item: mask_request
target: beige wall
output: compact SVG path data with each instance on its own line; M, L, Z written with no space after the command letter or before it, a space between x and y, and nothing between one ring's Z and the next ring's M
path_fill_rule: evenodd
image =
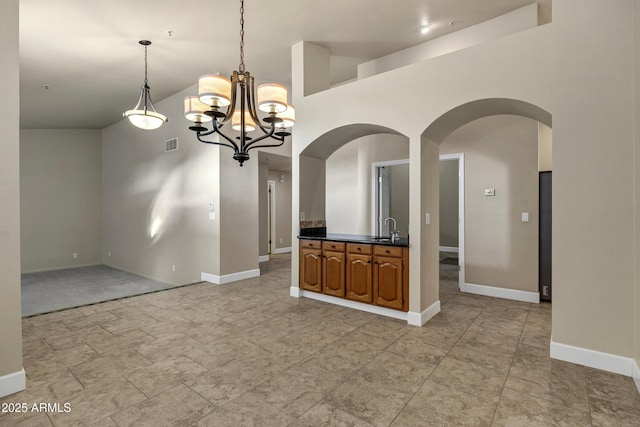
M268 189L267 185L269 169L267 163L259 163L259 183L258 181L259 199L258 209L259 211L259 256L269 255L268 232L268 217L267 213L268 209Z
M408 159L408 140L405 136L386 134L380 134L355 139L337 150L326 159L326 208L327 230L334 233L361 234L368 235L372 234L372 163L391 160ZM306 171L302 169L301 174L305 175ZM406 229L402 234L406 235Z
M552 336L556 343L629 357L633 354L633 232L633 133L634 129L633 88L633 3L567 0L553 3L553 23L522 32L430 60L417 63L296 100L298 120L293 150L294 183L301 169L299 154L317 139L330 132L335 143L347 141L354 124L369 124L392 129L410 138L412 197L410 208L410 263L410 313L420 313L438 301L437 252L439 236L437 213L430 226L423 223L424 213L438 207L431 197L439 177L429 175L429 168L435 167L429 156L438 154L428 140L442 135L435 130L427 135L423 132L440 117L437 128L464 123L465 116L445 114L458 106L478 101L473 116L514 112L531 116L550 125L549 113L553 115L554 208L553 271L554 293ZM491 110L479 108L493 98L520 100L525 104L501 102L491 104ZM293 258L292 277L298 277L298 260ZM593 31L594 21L602 28L616 28L611 31ZM294 61L293 67L296 74L304 64ZM379 94L384 88L387 96L380 102ZM393 114L400 105L404 114ZM294 213L299 206L294 197Z
M291 187L292 178L290 172L273 170L269 170L268 178L275 182L275 202L276 210L275 245L276 249L287 248L291 247L291 232L292 228L291 201L292 196ZM281 175L283 178L283 182L281 182Z
M459 224L458 220L459 198L458 175L459 169L458 164L459 160L442 160L440 163L439 211L440 215L440 246L454 247L457 248L459 244L458 238L459 230L458 232Z
M301 178L299 190L299 210L294 211L292 206L292 217L299 219L304 211L304 220L311 221L325 220L325 161L317 158L306 156L300 156L299 166L301 171ZM293 233L296 234L299 227L299 222L295 220L293 225L294 229Z
M635 195L634 211L635 231L634 263L635 267L634 276L635 274L634 323L634 357L637 368L635 375L636 384L640 392L640 184L640 143L640 121L636 118L640 116L640 5L640 0L635 0L634 5L634 24L635 22L634 41L635 89L634 93L635 115L636 119L635 124L634 169Z
M401 236L408 236L409 214L409 199L410 195L409 186L409 164L402 164L400 165L394 165L389 167L390 196L389 208L389 216L395 218L397 222L398 231ZM389 223L390 231L393 231L391 223Z
M2 130L2 141L0 141L0 199L3 205L0 214L0 381L4 382L2 377L22 371L21 305L20 286L20 247L19 140L19 105L18 0L5 0L0 3L0 67L2 74L0 81L0 126Z
M440 154L465 153L465 281L469 283L534 292L538 292L538 215L537 122L523 117L503 115L484 118L468 123L451 134L440 146ZM484 196L483 189L495 189L495 196ZM521 212L529 212L529 222L521 222Z
M539 171L553 171L552 145L552 132L551 128L542 123L538 123L538 167Z
M633 134L634 128L633 91L633 11L631 2L587 2L573 0L553 3L554 47L551 58L556 70L550 83L553 88L553 236L553 341L628 357L632 356L632 329L633 233ZM593 32L593 21L606 27L615 26L615 31Z
M181 100L186 94L195 92L196 88L189 88L156 104L157 109L169 117L169 122L154 132L139 130L125 120L103 129L103 259L105 264L166 282L180 284L200 281L200 272L220 275L220 234L221 202L220 151L218 147L197 142L181 113ZM165 140L179 137L179 147L177 151L165 152ZM209 220L209 202L214 202L216 221ZM250 172L253 158L242 169ZM257 266L257 243L256 239L254 262ZM235 183L228 188L238 191ZM171 271L174 264L177 271ZM257 206L257 193L254 200ZM257 175L254 180L257 187Z
M70 130L47 129L43 130L21 130L20 139L21 210L21 225L22 273L91 265L102 264L102 186L101 131L80 129ZM77 258L73 258L73 253L77 253Z

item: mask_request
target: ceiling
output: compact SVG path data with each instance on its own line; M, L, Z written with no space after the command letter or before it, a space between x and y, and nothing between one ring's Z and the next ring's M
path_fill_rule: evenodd
M122 119L122 112L135 106L144 75L144 49L136 42L144 38L154 42L149 48L149 83L153 100L159 101L195 83L201 74L218 72L228 76L239 64L239 0L55 0L20 0L20 68L21 128L102 128ZM290 46L302 40L316 43L330 49L333 84L355 77L357 64L487 20L533 2L533 0L404 0L391 2L387 0L277 0L263 1L247 0L245 4L245 53L247 70L260 79L290 84L291 74ZM541 0L539 9L542 21L550 20L551 0ZM426 36L416 30L426 23L434 26Z

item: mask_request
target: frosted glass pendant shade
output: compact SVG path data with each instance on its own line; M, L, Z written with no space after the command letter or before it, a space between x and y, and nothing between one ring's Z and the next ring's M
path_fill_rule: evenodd
M256 124L250 115L248 111L245 111L245 132L250 132L256 130ZM241 130L241 120L240 111L235 111L232 117L232 129L239 131Z
M210 106L215 106L224 107L230 105L231 93L231 81L225 77L218 75L204 75L200 77L199 82L198 97L201 102Z
M257 87L257 91L258 109L264 112L270 112L281 113L285 111L287 107L287 90L284 86L276 84L263 84Z
M208 111L210 107L199 100L198 96L188 96L184 98L184 113L186 118L191 121L208 122L212 120L212 117L205 115L204 111Z
M166 117L156 112L140 110L128 110L125 115L133 125L141 129L146 130L151 130L159 128L161 125L167 121Z
M282 119L283 121L279 123L278 127L283 128L287 128L292 127L295 123L295 110L294 105L288 104L286 110L282 113L277 114L277 117Z

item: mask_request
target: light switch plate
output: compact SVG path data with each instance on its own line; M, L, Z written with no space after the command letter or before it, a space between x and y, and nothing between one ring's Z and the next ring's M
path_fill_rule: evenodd
M425 223L428 225L430 225L430 213L425 213Z
M495 196L495 189L484 189L484 196Z
M529 220L529 213L527 212L522 212L521 217L522 222L528 222Z

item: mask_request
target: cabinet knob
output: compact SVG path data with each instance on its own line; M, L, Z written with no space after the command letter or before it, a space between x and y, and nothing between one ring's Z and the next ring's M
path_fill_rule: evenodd
M332 248L335 248L335 245L331 245Z
M368 264L372 263L370 262L372 261L367 261Z
M361 251L361 248L359 247L356 249L359 251Z
M377 260L376 262L375 260L374 264L378 264Z
M384 251L387 253L390 253L390 251L388 250Z

